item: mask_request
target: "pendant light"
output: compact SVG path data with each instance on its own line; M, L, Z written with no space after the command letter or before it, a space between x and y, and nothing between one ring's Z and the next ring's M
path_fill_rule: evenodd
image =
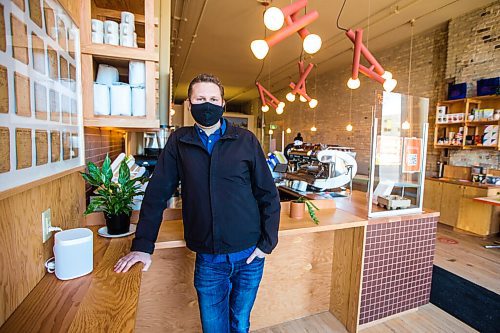
M292 128L287 128L286 131L287 134L290 134L292 130L290 129Z
M352 95L353 91L351 90L350 89L350 93L349 110L349 122L347 126L346 125L346 129L349 133L350 132L353 130L352 121Z

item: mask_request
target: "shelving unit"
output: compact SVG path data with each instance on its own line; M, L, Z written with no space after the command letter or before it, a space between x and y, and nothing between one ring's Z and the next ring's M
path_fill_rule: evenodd
M437 106L447 106L447 115L452 114L464 113L462 121L448 123L438 122L438 115L436 110L436 118L434 138L434 148L439 149L489 149L500 150L500 146L496 145L492 146L474 145L466 145L466 139L467 135L482 135L485 126L490 125L500 125L500 120L479 120L469 121L468 118L473 108L480 109L490 108L495 110L500 108L500 96L494 95L484 96L438 102ZM463 128L462 144L438 144L439 137L446 137L451 132L458 133L461 127ZM499 137L497 132L497 143Z
M158 23L154 16L154 0L122 0L118 2L113 2L105 0L81 0L81 55L82 71L82 88L84 92L82 100L83 106L83 118L84 126L97 127L144 128L159 128L159 120L156 99L151 97L156 95L156 67L159 60L159 55L155 48L155 27ZM128 76L128 63L133 60L144 61L145 69L146 117L132 116L110 116L94 115L93 84L96 74L98 64L105 63L117 67L121 78ZM135 20L138 48L101 44L93 44L91 40L91 19L121 21L121 11L133 12Z

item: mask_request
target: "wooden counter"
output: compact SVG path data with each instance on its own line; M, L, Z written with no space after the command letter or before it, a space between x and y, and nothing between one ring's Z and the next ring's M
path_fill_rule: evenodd
M498 185L489 184L485 184L473 182L467 180L463 180L450 178L438 178L426 177L426 180L434 181L452 184L472 187L489 190L492 189L496 189L500 191L500 186Z

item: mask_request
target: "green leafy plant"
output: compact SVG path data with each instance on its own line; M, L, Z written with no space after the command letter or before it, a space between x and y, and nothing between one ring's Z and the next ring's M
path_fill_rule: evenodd
M319 209L314 203L303 196L302 196L295 200L294 201L294 202L299 203L305 203L306 206L309 214L311 218L315 224L319 224L319 219L317 218L315 210L319 210Z
M101 169L92 162L87 163L88 173L80 172L83 178L92 186L97 187L94 191L95 195L83 215L87 215L100 209L104 211L108 216L124 214L130 215L132 211L132 205L134 196L145 194L141 189L141 185L150 180L146 177L138 177L130 180L130 170L126 162L127 158L120 164L118 182L112 181L113 175L111 167L111 160L107 154Z

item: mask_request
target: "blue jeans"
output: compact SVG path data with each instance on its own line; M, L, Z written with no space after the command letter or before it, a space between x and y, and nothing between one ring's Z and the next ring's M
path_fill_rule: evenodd
M250 313L254 303L263 273L264 263L265 260L257 257L249 264L246 263L246 259L232 263L228 262L216 263L205 261L198 255L196 259L194 277L194 285L197 292L203 333L248 332L250 325Z

